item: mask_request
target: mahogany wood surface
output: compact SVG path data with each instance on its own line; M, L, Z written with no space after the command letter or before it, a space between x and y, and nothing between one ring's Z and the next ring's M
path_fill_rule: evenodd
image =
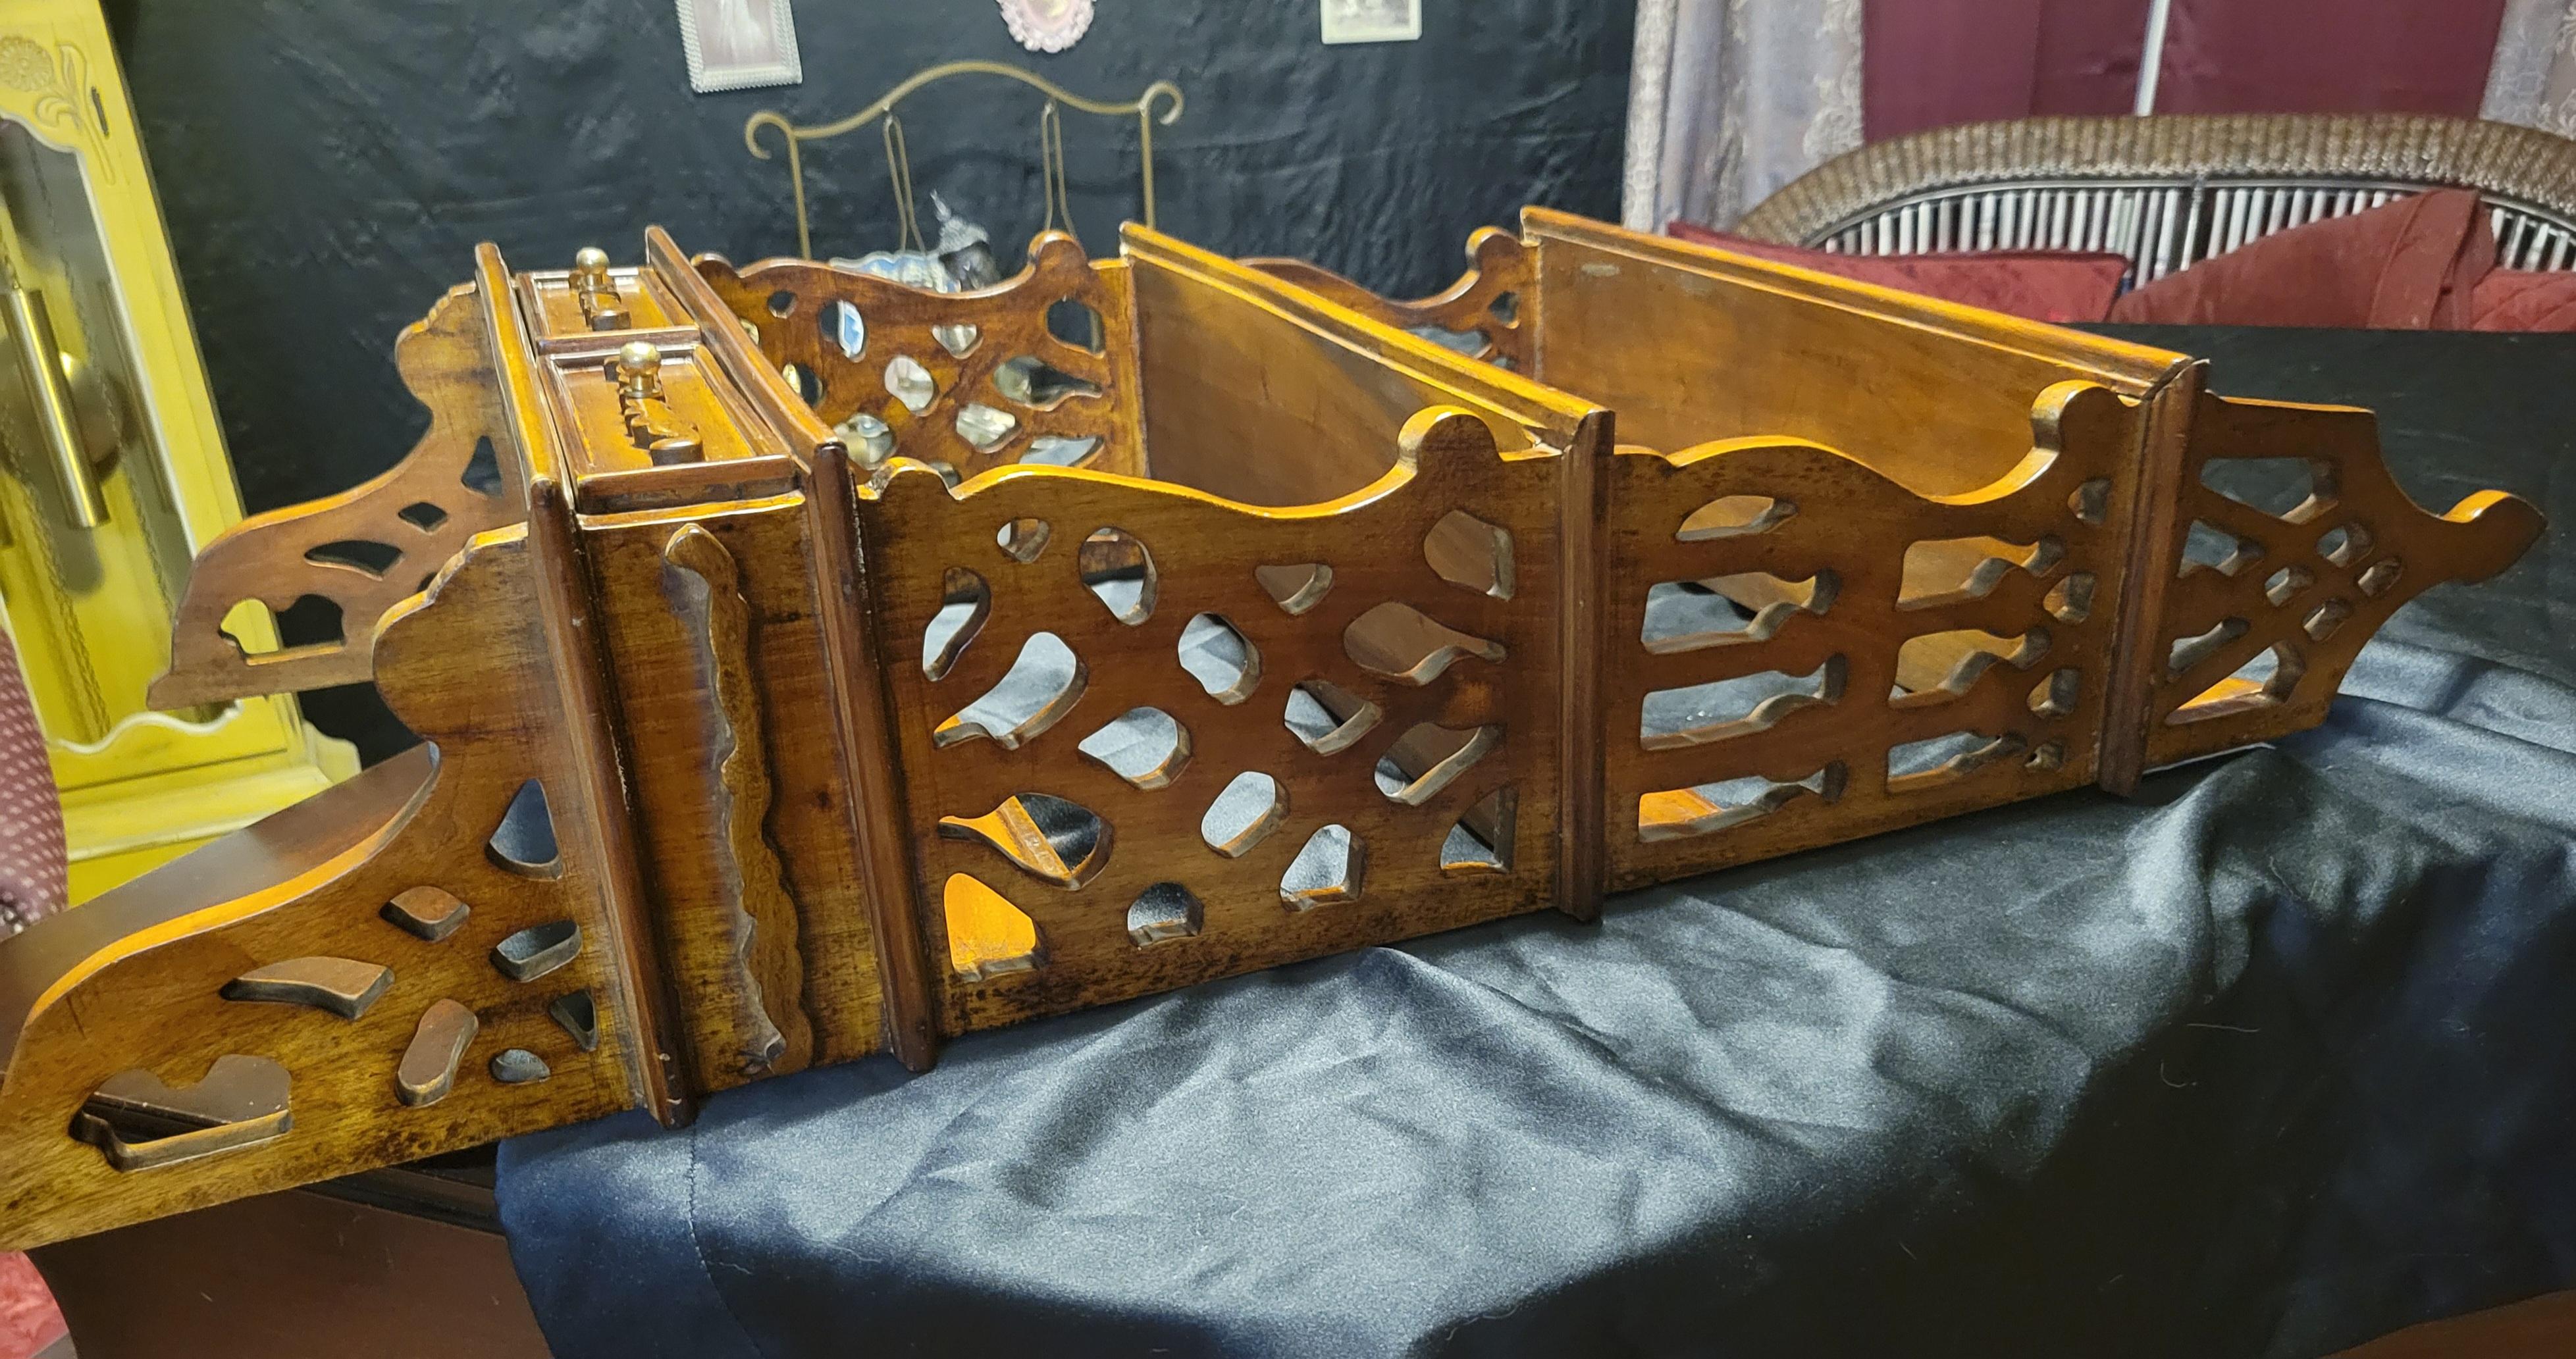
M477 533L520 521L526 497L513 465L496 457L491 445L501 418L487 355L479 299L469 284L452 290L395 341L395 360L406 386L431 412L431 424L409 455L388 472L338 495L249 517L218 536L199 553L173 623L173 665L149 690L155 706L172 709L254 695L364 681L373 675L373 650L385 610L423 589L430 577ZM253 653L221 628L229 613L248 600L279 614L310 597L337 610L338 639Z
M2143 718L2145 761L2150 767L2266 740L2318 724L2361 646L2399 606L2435 583L2486 579L2516 561L2544 528L2531 503L2500 491L2475 492L2438 516L2415 505L2381 463L2375 417L2361 409L2201 396L2164 535L2141 560L2162 588L2141 667L2154 681ZM2302 464L2312 490L2277 515L2230 497L2208 482L2231 459L2292 459ZM2214 564L2188 557L2185 544L2196 522L2234 542ZM2238 674L2259 657L2268 657L2272 674L2260 680Z
M1418 547L1438 519L1458 507L1512 534L1516 554L1543 563L1553 549L1555 456L1504 457L1483 421L1462 409L1433 408L1398 433L1397 464L1378 484L1320 508L1263 514L1184 489L1030 467L1000 474L956 499L925 469L898 469L881 494L860 499L860 532L874 559L918 875L933 960L972 961L952 898L980 883L1035 924L1020 956L940 969L949 1030L988 1026L1549 904L1554 883L1557 695L1554 583L1546 571L1520 571L1506 600L1441 581ZM1072 882L1050 881L1052 866L951 826L1034 792L1087 808L1115 843L1102 869ZM951 716L1002 678L1036 632L1071 634L1079 687L1041 728L967 736ZM1138 707L1159 708L1189 733L1185 768L1149 788L1069 749L1105 722ZM1496 727L1494 744L1409 804L1381 792L1368 754L1423 722L1458 733ZM1122 530L1144 545L1158 586L1150 615L1123 624L1085 588L1072 547L1101 527ZM1366 746L1314 751L1283 720L1291 688L1322 679L1377 712ZM992 602L972 641L935 680L926 673L923 639L952 566L981 575ZM1184 628L1202 613L1226 620L1258 657L1234 687L1211 694L1178 660ZM1328 901L1287 897L1282 879L1305 843L1330 825L1352 834L1354 874ZM1441 855L1448 828L1489 796L1517 803L1500 866L1454 869ZM1222 789L1247 774L1270 782L1275 813L1221 851L1203 838L1202 819ZM1189 893L1202 912L1197 928L1141 946L1129 931L1130 906L1164 883ZM1332 569L1330 590L1292 615L1262 586L1255 567L1313 563ZM1389 652L1365 654L1352 640L1362 618L1381 608L1438 622L1385 640ZM1020 517L1049 521L1055 546L1024 564L994 544L997 528Z
M379 685L392 709L435 746L281 814L279 827L258 827L181 859L100 900L101 922L160 921L104 938L83 908L0 945L0 1011L20 1017L0 1104L0 1233L16 1244L48 1240L606 1113L633 1102L595 866L581 837L563 832L583 799L539 633L524 531L512 527L477 538L424 594L395 609L377 639ZM231 1054L284 1068L292 1124L272 1139L181 1163L125 1172L66 1131L96 1090L125 1071L143 1070L174 1091L195 1084ZM391 969L390 985L355 1018L311 1005L225 998L226 985L257 968L299 958L344 958ZM407 1099L398 1072L433 1009L452 1000L469 1006L479 1030L454 1063L444 1095ZM579 931L577 950L542 975L515 981L493 959L522 933L560 925ZM387 917L396 897L426 887L467 906L462 924L433 941ZM541 787L555 838L495 837L523 788ZM551 1074L537 1084L503 1084L485 1068L512 1048L540 1056ZM596 999L597 1031L585 1043L549 1014L550 1002L579 993ZM134 1131L190 1135L138 1120ZM205 901L217 881L239 893Z
M2358 645L2413 591L2501 569L2540 531L2536 511L2496 491L2427 515L2389 483L2366 412L2222 400L2198 362L1530 209L1519 232L1479 232L1469 276L1433 299L1388 301L1306 265L1237 263L1132 225L1109 261L1045 235L1021 276L975 293L933 294L820 263L690 261L657 229L632 271L587 253L568 271L513 276L491 247L397 355L433 422L410 461L359 491L252 521L211 545L183 604L171 702L372 676L424 749L0 947L0 1248L44 1242L638 1105L675 1124L701 1093L885 1049L921 1070L948 1035L1548 906L1589 918L1602 894L2095 782L2120 791L2145 767L2316 723ZM351 625L340 649L250 659L214 630L233 604L329 588ZM423 592L311 554L351 535L452 554ZM2249 459L2302 468L2317 494L2296 508L2228 498ZM453 486L488 439L491 495ZM1650 723L1678 692L1698 716Z
M2050 611L2045 599L2065 579L2090 576L2098 599L2114 598L2127 563L2118 520L2087 524L2068 505L2086 482L2110 480L2135 442L2136 408L2098 386L2068 382L2044 394L2037 448L2019 478L1957 503L1926 502L1856 461L1814 444L1746 439L1707 445L1669 457L1645 449L1623 449L1611 475L1609 579L1624 587L1607 601L1611 645L1626 654L1605 667L1612 888L1632 887L2091 782L2103 716L2100 698L2118 617L2108 608ZM1648 638L1647 587L1655 581L1732 580L1747 573L1782 582L1814 582L1830 599L1764 609L1780 623L1706 638ZM1642 720L1649 693L1766 672L1819 677L1812 701L1772 698L1723 725L1647 737ZM1996 553L2031 545L2048 570L2006 567L1986 591L1910 608L1900 601L1908 544L1924 540L1984 540ZM1685 521L1699 506L1731 496L1796 507L1769 530L1689 541ZM1937 770L1897 776L1897 747L1955 733L1975 742ZM1754 776L1771 787L1725 806L1691 790ZM1909 670L1900 657L1917 637L1944 643Z
M719 257L701 257L695 265L716 298L758 333L760 350L773 364L797 370L791 385L826 426L843 427L862 414L880 419L904 455L939 466L962 478L1018 459L1040 435L1101 439L1075 465L1133 472L1141 466L1133 354L1126 275L1118 262L1090 263L1071 235L1053 231L1036 238L1022 273L986 289L950 295L924 292L856 271L809 261L768 259L738 271ZM1040 400L1032 389L1015 398L1002 382L1004 369L1016 360L1034 360L1080 383ZM987 447L972 440L958 422L971 406L1010 417L1008 432ZM1051 329L1049 310L1062 302L1091 313L1071 340ZM865 341L855 354L839 339L838 316L846 305L864 317ZM846 435L843 442L867 462L883 461ZM906 382L897 365L909 365L918 376Z

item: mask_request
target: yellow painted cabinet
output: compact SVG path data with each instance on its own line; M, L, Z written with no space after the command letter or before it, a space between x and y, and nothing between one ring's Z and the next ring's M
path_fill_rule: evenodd
M174 855L307 795L354 770L354 752L308 728L290 697L263 698L168 714L148 709L145 688L168 665L170 615L195 549L240 517L240 505L131 110L95 0L15 0L0 9L0 400L0 602L25 666L66 808L73 900L83 900ZM252 621L251 646L273 644Z

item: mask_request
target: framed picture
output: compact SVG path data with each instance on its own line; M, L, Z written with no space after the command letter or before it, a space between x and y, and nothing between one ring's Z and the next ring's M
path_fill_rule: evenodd
M1421 0L1321 0L1322 41L1327 44L1361 43L1418 40L1421 34Z
M693 91L701 93L757 87L801 84L802 78L790 0L677 0L677 15Z

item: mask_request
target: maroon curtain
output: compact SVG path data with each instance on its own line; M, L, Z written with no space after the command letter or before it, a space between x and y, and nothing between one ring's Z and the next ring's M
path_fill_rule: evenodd
M2053 114L2113 114L2131 111L2151 0L1867 0L1863 12L1863 123L1869 141L1957 123Z
M2405 111L2476 116L2493 56L2504 0L2172 0L2156 112L2318 112ZM1956 123L2055 114L2118 114L2132 110L2151 0L1864 0L1863 124L1869 141Z
M2479 110L2499 31L2503 0L2173 0L2155 112L2415 112L2475 118Z

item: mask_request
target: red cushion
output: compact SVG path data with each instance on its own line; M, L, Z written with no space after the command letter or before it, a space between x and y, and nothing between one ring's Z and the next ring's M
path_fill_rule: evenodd
M2492 269L2471 290L2468 321L2470 329L2488 331L2576 331L2576 271L2535 271Z
M2109 313L2130 263L2124 256L2112 253L2029 250L1877 256L1842 254L1749 239L1677 220L1667 227L1672 237L1860 281L2046 322L2102 321Z
M2271 235L2148 284L2120 299L2109 315L2115 322L2403 329L2458 329L2469 319L2471 288L2494 264L2497 251L2477 194L2451 188L2406 198L2362 213L2321 221Z
M23 1254L0 1255L0 1359L21 1359L36 1355L65 1336L65 1324L40 1275Z

